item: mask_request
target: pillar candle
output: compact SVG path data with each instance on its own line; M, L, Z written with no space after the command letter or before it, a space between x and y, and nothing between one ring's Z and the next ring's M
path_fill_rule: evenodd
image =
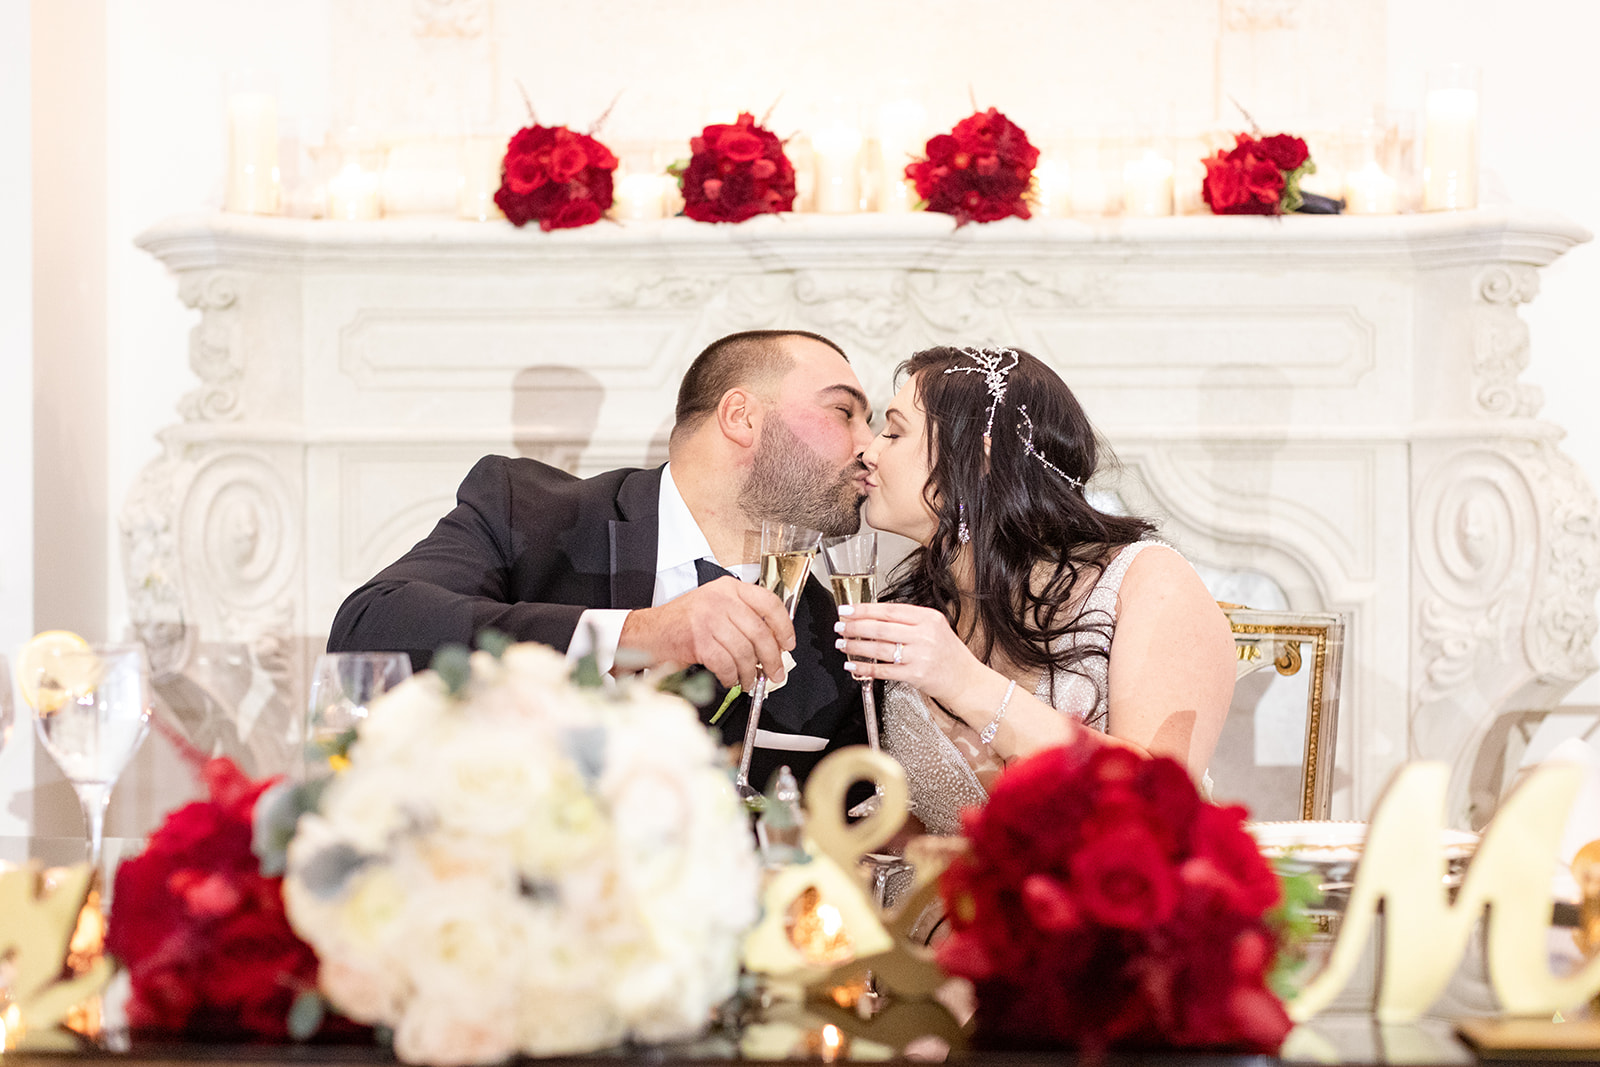
M1477 206L1478 92L1469 88L1439 88L1428 93L1425 109L1425 131L1423 210L1471 209Z
M1376 161L1369 161L1363 168L1348 175L1345 183L1346 214L1369 215L1394 214L1398 212L1398 183L1381 169Z
M1170 216L1173 212L1173 165L1170 160L1160 157L1152 150L1147 150L1139 157L1128 161L1123 167L1123 186L1124 214L1131 217L1157 217Z
M814 210L820 213L854 213L860 210L860 160L863 141L861 131L837 124L819 131L812 139L815 179Z
M256 214L277 214L280 209L280 182L276 107L274 98L267 93L247 92L230 95L228 99L228 169L224 204L227 211Z

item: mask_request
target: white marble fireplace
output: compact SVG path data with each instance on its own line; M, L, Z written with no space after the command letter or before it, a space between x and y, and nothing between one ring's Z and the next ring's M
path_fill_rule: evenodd
M1557 449L1561 430L1538 419L1539 391L1518 381L1530 353L1518 306L1536 295L1539 270L1589 235L1558 217L1510 209L1441 216L1043 220L961 228L939 216L794 216L725 227L674 220L546 234L500 226L417 219L355 224L211 215L170 219L139 240L176 275L180 299L200 313L189 356L197 379L125 507L122 522L131 614L150 623L181 621L246 665L239 734L272 734L300 706L305 670L342 597L430 529L473 460L488 452L534 455L582 473L661 460L678 375L705 342L739 328L786 326L818 330L842 342L880 409L897 360L930 343L1012 342L1052 362L1072 386L1123 464L1099 486L1160 521L1164 536L1209 569L1254 574L1295 610L1339 610L1349 619L1334 815L1364 815L1395 765L1414 757L1454 765L1453 817L1469 819L1481 744L1502 714L1553 704L1591 672L1600 570L1600 507L1584 475Z

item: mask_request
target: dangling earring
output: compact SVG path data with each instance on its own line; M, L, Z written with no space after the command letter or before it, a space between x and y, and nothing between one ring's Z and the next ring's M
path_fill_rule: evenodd
M962 544L967 544L971 542L971 537L968 525L965 518L965 507L964 502L958 501L958 541Z

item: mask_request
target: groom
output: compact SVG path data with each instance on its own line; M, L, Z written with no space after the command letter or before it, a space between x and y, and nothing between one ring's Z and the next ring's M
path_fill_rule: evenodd
M667 465L651 470L620 469L582 480L534 460L490 456L478 461L458 490L457 505L424 540L346 599L333 622L328 651L405 650L419 669L447 642L469 643L486 627L567 651L570 660L594 652L602 671L611 670L618 648L638 651L652 664L705 665L723 686L752 689L760 663L774 684L784 679L782 651L794 656L788 682L768 695L749 779L762 787L780 764L789 764L801 781L826 752L865 740L859 689L834 647L834 602L818 582L808 583L792 625L778 597L757 585L749 546L763 519L776 519L836 534L856 531L866 472L858 457L870 442L868 401L841 348L817 334L763 329L730 335L711 344L691 364L680 387ZM725 740L743 737L750 701L740 698L717 724ZM708 721L721 699L701 711Z

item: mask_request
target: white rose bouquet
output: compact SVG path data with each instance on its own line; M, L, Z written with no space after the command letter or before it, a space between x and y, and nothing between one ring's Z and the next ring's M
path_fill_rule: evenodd
M332 1005L352 1019L391 1028L399 1059L442 1066L591 1051L627 1040L657 1042L692 1037L707 1025L712 1009L737 989L740 936L757 919L758 866L746 816L708 734L685 701L638 684L603 690L573 684L562 656L543 646L525 644L456 658L456 669L420 673L377 703L347 753L348 766L327 785L317 811L302 816L288 849L284 895L290 922L320 957L320 988Z

